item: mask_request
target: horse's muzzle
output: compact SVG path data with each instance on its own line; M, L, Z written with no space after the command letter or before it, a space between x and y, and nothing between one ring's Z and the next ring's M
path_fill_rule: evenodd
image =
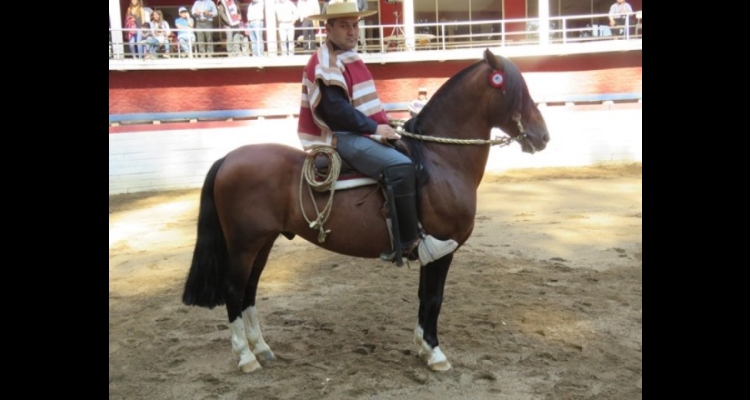
M533 154L538 151L544 150L549 140L549 134L546 132L539 136L531 134L527 131L521 136L520 142L522 147L522 151L528 153Z

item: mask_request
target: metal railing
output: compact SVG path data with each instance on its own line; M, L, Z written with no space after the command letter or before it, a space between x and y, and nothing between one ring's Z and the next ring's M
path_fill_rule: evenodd
M568 44L616 39L633 40L642 40L642 10L633 13L624 26L609 27L607 14L593 14L553 17L547 19L548 27L543 27L540 18L531 18L461 22L415 23L411 34L404 25L366 25L365 43L360 43L358 51L378 53L403 52L528 45ZM213 43L189 42L189 50L186 54L178 44L176 28L172 28L167 50L162 44L154 53L155 58L187 57L192 58L198 56L200 47L206 44L214 46L214 52L206 56L212 58L236 56L251 57L252 50L247 28L231 29L191 29L195 36L199 31L212 32ZM143 46L143 55L152 48L146 43L136 43L132 53L127 33L138 29L110 29L109 55L111 60L134 59L144 61L137 57L138 46ZM294 55L310 54L313 50L305 50L309 43L314 49L325 41L325 35L322 29L313 29L314 39L304 40L305 28L296 27L294 33ZM279 29L264 28L264 42L263 55L284 57L284 42L279 40ZM235 54L227 50L227 37L239 33L242 37L239 51ZM122 43L113 43L112 36L124 38Z

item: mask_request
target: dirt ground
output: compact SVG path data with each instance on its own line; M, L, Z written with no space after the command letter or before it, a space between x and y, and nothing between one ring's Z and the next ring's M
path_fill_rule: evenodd
M447 280L438 330L441 347L454 368L446 373L431 372L419 358L411 337L416 323L418 263L398 268L387 262L347 257L325 251L301 239L278 239L261 280L257 305L264 337L277 356L277 360L264 363L262 371L241 374L231 350L225 310L183 306L181 296L195 238L199 190L119 195L109 197L109 399L118 399L444 399L642 399L642 163L584 167L515 170L486 175L480 187L475 233L456 253Z

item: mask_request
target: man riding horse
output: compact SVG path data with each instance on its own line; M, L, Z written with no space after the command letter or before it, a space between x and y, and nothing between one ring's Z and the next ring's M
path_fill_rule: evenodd
M417 182L416 168L411 159L394 148L392 143L401 138L391 126L376 91L372 75L355 50L359 35L358 18L378 13L375 11L358 11L356 2L329 3L326 14L312 15L307 18L326 21L327 40L311 57L303 71L303 87L298 126L298 132L303 148L308 151L318 146L329 146L335 148L342 160L361 173L384 183L390 217L390 228L393 241L393 253L383 253L383 258L402 266L402 256L412 259L418 259L422 266L453 252L459 246L455 240L440 240L421 231L418 215Z

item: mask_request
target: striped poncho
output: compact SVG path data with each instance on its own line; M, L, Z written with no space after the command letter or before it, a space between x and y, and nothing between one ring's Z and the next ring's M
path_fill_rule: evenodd
M317 146L333 146L333 133L326 123L319 116L315 110L321 99L320 82L328 86L338 86L343 88L347 94L351 104L358 110L379 124L388 124L388 119L377 93L372 75L356 52L352 50L346 51L334 50L329 40L312 55L303 72L301 104L298 125L298 133L303 149L309 150Z

